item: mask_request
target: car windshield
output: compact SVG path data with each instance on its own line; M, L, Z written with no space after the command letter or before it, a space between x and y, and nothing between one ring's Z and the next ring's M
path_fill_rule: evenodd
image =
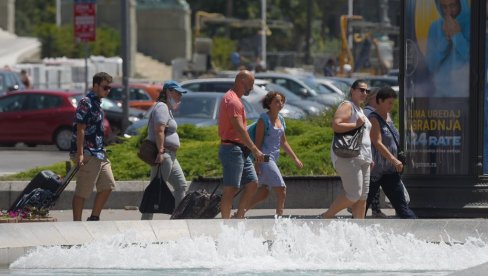
M129 100L134 101L134 100L145 101L150 101L152 100L149 95L145 93L143 89L135 88L130 88L129 91ZM122 87L113 87L108 95L108 98L115 101L122 101L123 99L123 95L124 91Z
M347 84L341 81L335 80L331 80L332 84L338 88L345 94L347 94L349 92L350 86Z
M183 98L178 110L174 111L174 116L176 117L208 119L213 119L215 108L216 102L216 98L212 97L186 97Z
M78 103L84 96L81 94L77 94L79 95L74 95L69 97L71 104L76 108L78 104Z
M107 99L102 99L101 105L102 109L111 110L120 110L120 106L119 108L116 103L111 100Z
M305 78L300 78L305 84L312 88L320 94L330 94L334 92L324 86L316 82L314 78L308 77L303 77Z

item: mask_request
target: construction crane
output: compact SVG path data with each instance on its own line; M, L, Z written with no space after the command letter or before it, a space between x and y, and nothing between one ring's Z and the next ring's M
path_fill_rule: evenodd
M340 17L341 37L341 47L339 55L339 75L346 75L344 68L350 67L351 72L371 74L383 74L393 66L393 42L389 40L388 35L399 36L399 27L381 23L377 23L364 21L362 16L354 15L350 16L344 15ZM361 62L358 62L358 57L363 60L371 60L370 68L363 68ZM348 44L348 37L351 33L354 43L352 49Z

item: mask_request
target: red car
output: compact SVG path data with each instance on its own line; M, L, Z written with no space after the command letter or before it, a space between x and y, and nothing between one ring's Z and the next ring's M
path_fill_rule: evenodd
M152 84L138 84L134 83L129 85L129 107L139 109L145 110L149 110L153 105L155 101L159 96L159 94L162 89L162 85ZM120 107L123 99L123 86L120 84L111 84L112 87L107 97L108 98L119 103Z
M61 91L30 91L16 92L0 97L0 145L12 146L19 142L23 142L29 146L34 146L38 144L55 144L60 150L65 151L69 150L71 145L72 127L78 100L82 98L83 94ZM106 138L110 136L110 127L108 122L105 118L104 125Z

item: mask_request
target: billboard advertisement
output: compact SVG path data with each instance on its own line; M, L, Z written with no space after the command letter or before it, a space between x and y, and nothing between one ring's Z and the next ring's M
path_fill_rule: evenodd
M470 130L469 105L470 89L469 85L470 51L470 0L405 0L405 67L404 90L405 147L410 161L406 173L416 175L467 175L469 160L469 136Z

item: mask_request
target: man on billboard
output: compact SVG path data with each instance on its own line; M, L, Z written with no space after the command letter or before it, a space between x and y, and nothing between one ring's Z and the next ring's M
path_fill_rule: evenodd
M426 63L433 76L433 80L435 88L434 97L469 97L469 61L470 15L469 6L466 0L435 0L436 7L441 17L432 23L429 30L427 41Z

